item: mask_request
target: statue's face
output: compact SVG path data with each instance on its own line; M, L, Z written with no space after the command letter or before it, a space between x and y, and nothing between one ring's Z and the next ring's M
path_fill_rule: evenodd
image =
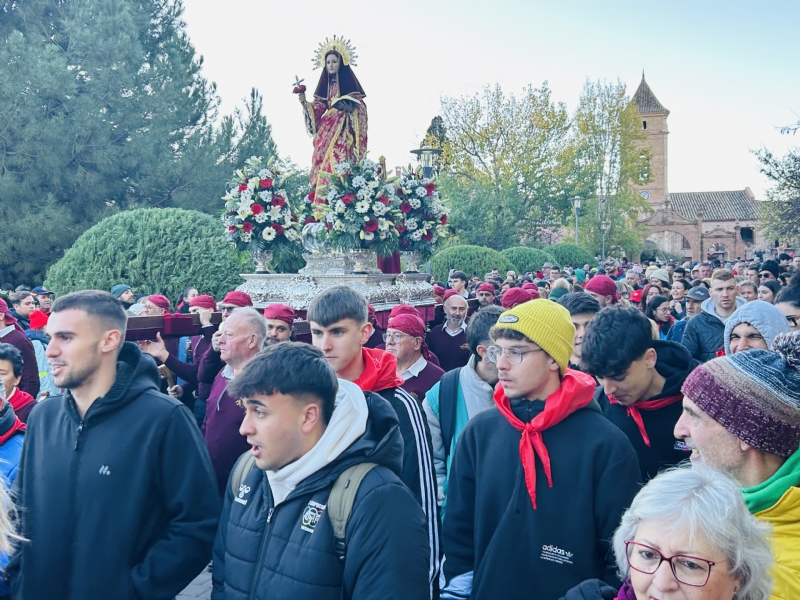
M326 69L329 75L335 75L338 73L340 65L340 59L336 54L332 53L327 55L325 61L326 65Z

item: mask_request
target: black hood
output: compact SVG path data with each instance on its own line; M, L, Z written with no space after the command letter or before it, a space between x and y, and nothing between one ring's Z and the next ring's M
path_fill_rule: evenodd
M106 395L96 400L87 412L84 418L86 422L101 420L114 412L135 398L147 392L159 392L160 379L155 361L150 355L142 353L138 346L131 342L125 342L117 360L117 371L116 380ZM68 405L73 411L77 419L77 414L71 394L67 392Z
M680 395L683 383L690 373L700 364L681 343L670 341L654 341L653 346L657 354L656 370L666 380L662 393L652 399L655 399Z
M348 468L359 463L370 462L385 466L400 477L404 449L397 414L389 402L377 393L364 392L369 412L365 432L335 460L304 480L295 492L302 492L311 488L328 484Z

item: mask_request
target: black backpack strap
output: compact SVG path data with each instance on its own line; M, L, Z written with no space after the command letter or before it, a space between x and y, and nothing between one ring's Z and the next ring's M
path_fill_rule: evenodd
M444 447L445 453L445 461L449 457L451 445L455 430L458 391L459 387L460 368L445 373L440 380L439 395L439 419Z

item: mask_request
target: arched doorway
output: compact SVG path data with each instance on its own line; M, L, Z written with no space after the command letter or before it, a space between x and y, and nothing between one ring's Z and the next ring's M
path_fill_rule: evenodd
M673 230L664 230L650 234L646 239L644 243L644 248L642 252L642 260L657 260L661 261L674 260L682 262L687 260L691 261L693 256L692 248L688 239L682 234Z

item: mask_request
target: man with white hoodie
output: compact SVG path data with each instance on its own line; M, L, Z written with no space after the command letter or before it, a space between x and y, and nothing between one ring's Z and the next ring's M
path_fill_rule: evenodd
M256 464L245 476L234 495L231 481L226 487L223 512L215 543L212 600L313 598L317 600L362 599L430 599L428 538L425 517L418 502L399 477L403 447L397 416L389 403L376 394L364 394L356 384L338 378L321 351L308 344L287 342L263 350L244 367L229 387L229 393L243 404L246 412L239 432L246 437ZM357 488L342 547L337 545L329 513L331 491L340 474L360 463L374 463Z
M737 285L734 274L728 269L718 269L712 274L711 283L710 298L702 302L702 312L689 320L686 324L681 342L689 351L694 358L702 362L708 361L717 356L724 346L724 335L726 322L739 307L746 304L746 300L737 296Z

